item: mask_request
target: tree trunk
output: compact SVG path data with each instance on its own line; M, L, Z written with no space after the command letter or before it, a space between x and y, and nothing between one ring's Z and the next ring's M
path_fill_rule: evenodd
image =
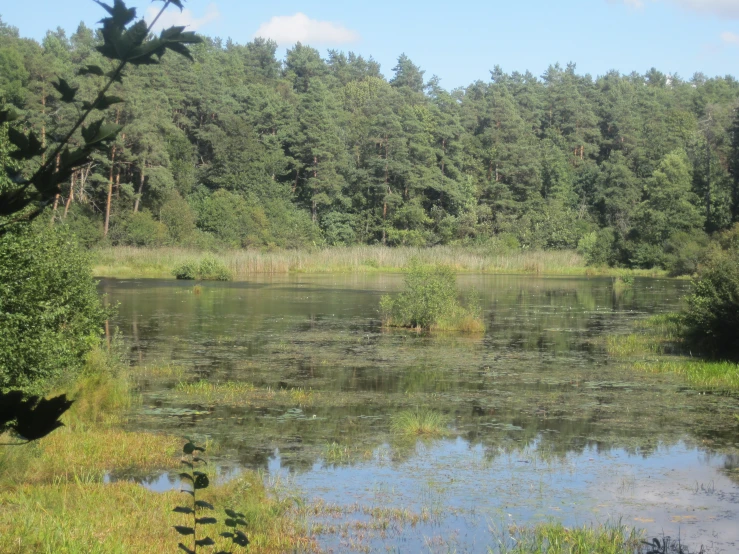
M65 220L67 216L70 206L74 199L74 190L77 172L73 170L71 177L69 193L67 200L65 204L64 214L63 216Z
M137 213L139 208L140 201L142 197L145 179L145 161L143 161L140 170L140 180L137 197L134 204L134 208L133 213Z
M112 195L115 169L116 147L114 143L111 150L111 163L110 167L108 189L106 205L106 209L104 227L104 237L107 237L109 231L110 217ZM119 122L120 110L117 110L116 115L116 125Z
M706 178L705 191L706 213L706 223L709 231L712 230L711 215L712 210L711 187L711 158L710 143L708 139L706 139L706 154L707 158L706 163Z
M108 190L107 195L105 218L104 227L104 237L107 237L109 230L110 216L112 195L113 191L114 175L115 160L116 148L114 144L111 151L111 164L109 174Z

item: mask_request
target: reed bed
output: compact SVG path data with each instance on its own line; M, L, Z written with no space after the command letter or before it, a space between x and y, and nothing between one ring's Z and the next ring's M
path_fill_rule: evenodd
M528 274L543 275L623 275L625 270L586 267L583 257L574 251L516 251L504 253L478 248L443 246L426 248L367 246L306 250L285 250L273 251L237 250L213 253L181 248L156 248L114 247L98 249L94 253L95 264L94 273L100 277L135 278L171 278L174 268L209 257L223 263L237 280L242 280L252 275L261 274L358 272L397 272L408 266L414 259L425 265L446 266L457 272ZM633 271L633 275L657 275L660 271Z

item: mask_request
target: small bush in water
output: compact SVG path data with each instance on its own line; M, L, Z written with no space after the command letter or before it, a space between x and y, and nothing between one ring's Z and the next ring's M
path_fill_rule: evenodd
M230 281L233 277L229 269L220 261L215 258L208 257L203 259L199 262L195 261L189 261L182 264L173 270L173 275L180 280Z
M405 290L396 297L386 295L381 298L380 309L385 324L392 327L405 327L419 329L456 330L471 332L484 331L479 296L475 293L469 294L466 307L459 303L455 276L450 268L442 266L431 267L423 266L414 260L408 268L405 279Z

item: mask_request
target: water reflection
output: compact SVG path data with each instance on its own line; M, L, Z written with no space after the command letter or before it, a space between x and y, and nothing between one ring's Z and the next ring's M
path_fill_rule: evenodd
M475 287L482 294L488 330L484 336L428 335L384 330L379 326L377 308L381 294L399 290L403 279L398 275L269 277L250 283L206 284L201 295L192 294L191 284L162 281L103 281L100 289L121 306L115 323L131 347L132 362L142 366L164 363L182 366L181 376L141 379L144 406L130 424L138 428L207 435L222 444L222 463L291 473L309 497L317 496L328 502L387 502L420 510L431 495L450 502L449 511L426 527L400 531L395 540L412 545L441 533L454 538L459 552L490 542L489 527L510 517L519 522L553 516L581 524L624 515L630 525L645 526L656 534L689 524L693 539L707 544L719 534L724 549L738 538L728 529L736 513L737 428L732 414L739 413L739 399L731 394L702 395L668 376L637 374L607 358L601 346L604 335L629 331L635 319L677 308L688 284L677 281L638 279L633 289L616 294L611 280L468 275L459 278L461 288ZM400 444L388 429L392 413L429 405L449 415L457 439L423 446ZM204 378L211 382L246 382L255 385L258 395L224 398L181 395L175 387L179 381L193 382ZM336 444L348 454L327 464L327 445ZM707 485L691 493L686 482L712 483L718 494L708 494ZM691 503L701 507L694 524L686 512ZM438 481L446 483L440 492L427 488ZM393 490L396 497L387 499L378 492Z

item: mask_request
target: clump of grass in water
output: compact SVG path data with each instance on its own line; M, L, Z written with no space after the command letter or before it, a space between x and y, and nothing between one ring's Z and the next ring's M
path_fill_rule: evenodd
M173 276L179 280L227 281L233 280L233 274L222 261L214 257L207 257L197 261L187 261L175 267L172 271Z
M569 528L557 523L547 523L532 528L513 526L498 533L497 545L488 549L489 554L563 554L586 553L611 554L630 554L641 551L643 534L638 531L619 524L615 525L608 524L604 525Z
M399 435L412 436L440 437L447 433L447 418L441 413L426 409L419 409L415 410L406 410L393 415L391 419L391 431Z
M202 397L208 400L218 399L221 400L226 400L251 393L255 390L254 385L250 383L229 381L224 383L214 383L201 378L201 380L189 383L180 381L175 387L175 391L187 395L194 395Z
M614 292L622 292L626 290L632 289L634 284L634 277L631 275L620 275L613 279L613 288Z
M391 327L402 327L425 330L481 332L485 330L479 296L474 292L468 295L466 306L459 303L455 276L451 268L443 266L430 267L422 265L417 261L413 261L408 267L405 279L405 291L396 297L386 295L381 298L380 309L385 325Z

